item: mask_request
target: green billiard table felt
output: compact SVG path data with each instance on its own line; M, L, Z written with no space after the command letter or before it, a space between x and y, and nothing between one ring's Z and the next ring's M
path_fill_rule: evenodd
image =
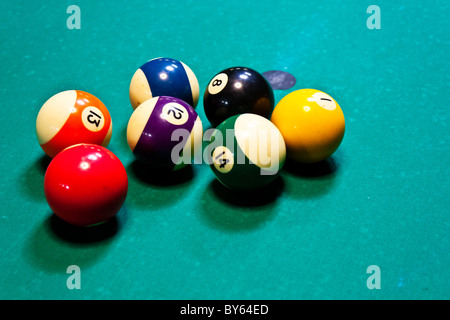
M1 124L1 147L0 280L0 299L450 299L449 280L449 117L449 3L440 1L315 1L125 1L78 1L1 1L0 8ZM297 79L294 88L274 91L276 102L293 90L313 88L329 93L340 104L346 119L346 132L341 146L329 160L311 167L287 163L278 180L270 188L255 194L235 194L219 184L207 164L192 165L176 176L160 177L137 164L126 142L126 127L132 111L128 96L129 83L137 67L154 57L172 57L187 63L197 76L201 93L197 111L206 129L210 126L203 110L202 98L208 82L216 73L230 66L246 66L262 72L273 70L287 71ZM128 197L116 218L100 226L78 231L56 219L45 199L42 181L49 161L38 144L35 132L36 115L44 102L58 92L72 89L84 90L100 98L108 108L113 120L113 135L108 148L117 155L126 167L129 179ZM81 289L68 289L66 268L72 264L80 267ZM67 29L68 7L74 3L80 7L81 29ZM380 7L381 29L369 29L367 8L374 3ZM381 289L368 289L368 266L379 266Z

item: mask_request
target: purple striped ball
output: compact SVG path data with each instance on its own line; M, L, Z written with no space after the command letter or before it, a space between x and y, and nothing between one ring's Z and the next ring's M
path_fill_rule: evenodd
M142 162L151 166L161 168L172 170L177 170L192 162L195 154L201 149L203 132L202 123L196 111L187 103L180 99L167 96L161 96L149 99L136 108L130 118L127 129L127 140L130 148L138 161Z

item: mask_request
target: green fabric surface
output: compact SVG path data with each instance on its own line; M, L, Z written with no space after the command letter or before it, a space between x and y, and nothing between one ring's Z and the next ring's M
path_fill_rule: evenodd
M77 1L0 1L0 55L2 107L0 111L1 152L0 279L0 299L449 299L449 160L450 144L448 108L450 87L448 2L436 1L301 1L213 1L209 0L159 1ZM231 66L246 66L259 71L278 70L290 72L298 80L292 89L275 91L276 103L288 93L301 88L315 88L330 94L340 105L346 118L346 132L340 148L327 162L310 168L288 163L273 190L260 197L234 197L217 182L208 164L196 165L167 180L147 172L136 162L126 142L126 127L132 111L127 94L132 75L147 59L170 56L186 63L198 77L201 94L197 110L206 130L209 126L203 110L202 96L210 79L219 71ZM41 105L54 94L67 89L85 90L100 98L108 108L113 120L113 134L109 149L119 157L128 171L129 194L116 219L97 229L77 232L58 222L47 205L42 187L47 160L35 136L35 121ZM366 9L374 3L381 8L381 30L368 30ZM66 8L74 3L81 9L81 29L68 30ZM66 287L68 265L79 265L81 272L81 290ZM380 266L381 289L367 289L368 266Z

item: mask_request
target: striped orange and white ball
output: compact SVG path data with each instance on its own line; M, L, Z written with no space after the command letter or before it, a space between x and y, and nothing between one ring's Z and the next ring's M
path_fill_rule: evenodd
M36 122L36 133L38 141L45 153L52 158L65 148L80 143L90 143L100 145L105 147L109 144L112 133L112 120L108 110L101 100L89 93L78 90L68 90L56 94L46 101L39 111Z

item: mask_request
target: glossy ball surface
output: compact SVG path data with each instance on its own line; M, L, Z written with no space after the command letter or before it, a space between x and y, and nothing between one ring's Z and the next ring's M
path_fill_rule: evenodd
M98 98L91 94L80 90L68 90L57 94L48 99L41 108L38 114L36 122L36 134L40 145L46 154L52 158L61 151L69 146L81 143L89 143L101 145L106 147L110 141L112 133L112 121L108 110L105 106Z
M284 138L287 150L287 157L295 161L302 163L314 163L324 160L333 154L340 145L344 135L345 129L345 121L343 112L337 102L329 95L321 91L313 89L302 89L293 92L284 97L277 105L274 110L272 115L271 120L279 129Z
M129 96L132 107L136 109L140 104L153 97L160 96L171 96L180 99L184 101L194 108L197 106L199 97L199 86L198 81L193 71L185 64L179 60L168 58L155 58L142 65L134 74L131 81L129 91Z
M272 88L265 78L258 72L249 68L243 67L232 67L224 70L215 75L209 83L204 95L204 102L203 100L205 114L212 126L216 127L225 120L232 116L245 113L253 113L269 119L274 107L274 96Z
M50 163L46 171L44 179L44 191L48 204L55 214L63 220L73 225L80 226L89 226L106 221L115 216L123 204L127 195L128 181L126 170L120 160L110 151L104 147L92 144L79 144L70 147L59 153Z
M129 120L127 128L127 140L130 148L137 159L141 162L150 166L170 170L178 170L191 162L197 152L201 149L202 145L203 130L202 123L197 113L190 105L183 101L174 97L160 96L146 101L135 109Z
M282 136L278 129L267 119L261 116L249 113L230 117L216 128L211 138L210 150L211 160L211 168L219 181L228 188L235 190L249 190L261 188L269 184L277 178L285 162L286 150L284 141Z

